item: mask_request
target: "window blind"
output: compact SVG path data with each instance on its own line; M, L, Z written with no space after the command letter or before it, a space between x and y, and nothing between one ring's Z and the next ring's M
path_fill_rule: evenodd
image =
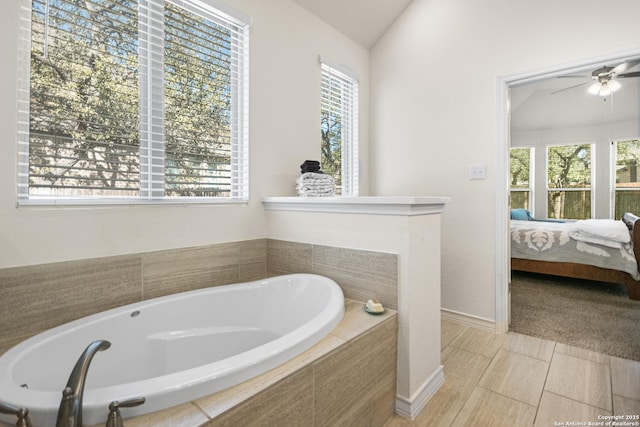
M323 171L332 174L336 182L338 194L349 196L358 196L359 159L358 146L358 82L356 78L321 58L321 137L322 153L321 160Z
M159 200L171 198L212 198L242 200L248 199L248 37L247 22L195 0L164 1L160 0L24 0L21 30L21 50L30 58L22 63L20 92L19 161L19 199L58 198L122 198L144 200Z

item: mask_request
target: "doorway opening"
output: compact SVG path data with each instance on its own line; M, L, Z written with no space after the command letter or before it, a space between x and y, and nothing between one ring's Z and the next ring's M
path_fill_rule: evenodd
M515 75L497 77L497 174L496 221L497 238L496 243L496 276L495 280L496 310L495 315L497 332L501 333L509 330L511 302L510 291L511 268L510 251L510 163L512 104L511 92L514 88L530 84L534 84L547 80L552 81L556 84L566 84L554 82L565 80L557 77L576 74L584 74L605 64L618 64L632 58L640 57L640 51L632 51L591 58L583 61ZM541 216L546 217L547 212L539 212ZM556 90L563 90L562 85Z

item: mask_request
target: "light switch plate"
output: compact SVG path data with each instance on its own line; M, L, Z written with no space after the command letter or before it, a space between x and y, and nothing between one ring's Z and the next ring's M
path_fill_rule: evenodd
M476 164L474 165L470 165L469 168L469 179L472 180L486 179L487 175L487 168L486 164Z

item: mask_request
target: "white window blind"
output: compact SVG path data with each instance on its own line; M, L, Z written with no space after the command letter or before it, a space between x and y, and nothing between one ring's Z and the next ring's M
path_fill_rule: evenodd
M248 200L248 20L240 15L217 9L195 0L24 0L21 30L19 157L19 201L76 200L139 201L200 200Z
M358 80L347 71L343 70L321 58L321 163L323 171L332 175L336 181L337 193L345 196L358 196L358 191L359 162L358 149Z

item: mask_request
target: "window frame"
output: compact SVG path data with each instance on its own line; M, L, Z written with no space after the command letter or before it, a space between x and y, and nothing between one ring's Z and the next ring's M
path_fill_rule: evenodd
M590 191L590 218L595 218L596 174L595 176L596 166L596 144L592 142L587 142L583 143L571 143L549 144L545 144L545 218L548 218L549 206L549 193L551 189L549 187L549 148L554 147L579 146L585 145L590 147L590 155L591 159L590 172L590 187L578 188L553 188L553 190L558 190L566 192ZM563 218L566 219L576 219L574 218Z
M346 97L349 102L343 102L341 105L341 111L348 108L347 117L347 125L342 124L341 129L341 185L339 197L354 197L359 195L359 79L355 72L344 66L335 63L322 56L319 56L320 72L320 78L321 82L320 89L321 113L324 109L323 104L324 95L322 82L328 73L329 78L337 79L343 82L341 86L344 90L346 82L350 90Z
M149 8L164 12L164 4L169 3L209 19L215 16L215 22L230 29L234 43L231 48L235 75L231 89L234 94L230 114L232 118L231 130L232 134L230 169L231 186L229 196L160 196L144 183L156 183L157 172L142 173L145 163L150 164L151 159L157 160L154 154L142 154L153 145L141 137L145 131L142 104L146 102L147 107L158 100L157 96L148 97L146 91L151 82L146 82L142 70L151 63L139 53L138 71L140 85L138 99L141 104L139 131L141 135L139 156L140 176L138 196L58 196L29 195L29 156L30 84L31 23L32 9L31 0L21 0L21 19L19 39L18 76L18 123L17 184L16 188L17 206L115 205L129 205L216 204L247 204L249 200L249 38L250 18L217 0L209 0L205 3L199 0L138 0L138 21L141 27L154 20L140 14L141 9ZM162 156L162 193L166 185L164 174L164 150ZM151 72L145 75L148 81L159 76ZM161 118L164 122L164 97L162 97ZM164 78L164 57L159 75ZM151 115L147 124L158 117ZM139 43L145 37L139 33ZM150 49L149 56L158 52ZM151 39L148 33L146 40Z
M635 137L617 139L610 142L610 158L611 159L610 166L610 218L617 219L615 214L616 212L616 196L618 191L624 192L629 191L640 191L640 188L618 188L616 180L617 178L617 151L618 143L636 141L640 141L640 136ZM640 169L640 165L636 168Z
M529 192L528 201L528 210L532 216L535 216L535 151L535 146L511 146L510 149L510 154L512 149L529 149L529 173L528 188L512 188L509 182L509 191L510 195L514 192L522 192L527 191ZM512 198L510 196L510 205Z

